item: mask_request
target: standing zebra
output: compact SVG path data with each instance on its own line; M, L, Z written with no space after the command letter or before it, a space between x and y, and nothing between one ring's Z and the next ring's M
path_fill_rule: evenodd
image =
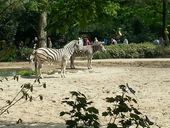
M74 63L75 57L78 56L87 56L87 65L88 69L91 69L92 67L92 60L94 53L96 53L98 51L106 51L105 46L104 48L103 42L98 41L98 42L95 43L91 45L82 46L81 50L79 50L73 53L73 54L70 59L70 66L71 68L75 68Z
M36 75L42 78L41 70L42 66L43 63L46 62L52 63L61 62L61 77L65 77L65 73L67 62L70 58L73 53L78 50L80 50L79 43L78 45L78 40L74 40L72 41L66 45L65 44L64 48L59 49L45 48L39 48L33 51L32 55L30 56L30 60L34 62L35 66L35 69Z

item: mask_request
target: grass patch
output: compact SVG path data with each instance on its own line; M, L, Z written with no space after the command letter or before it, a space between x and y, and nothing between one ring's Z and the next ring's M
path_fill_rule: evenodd
M35 71L29 70L20 70L22 71L18 71L17 74L18 75L23 76L27 76L28 77L34 75L35 75Z

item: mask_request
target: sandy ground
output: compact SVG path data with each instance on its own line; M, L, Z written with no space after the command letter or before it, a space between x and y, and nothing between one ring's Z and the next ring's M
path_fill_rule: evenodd
M85 67L83 62L77 64L77 69L74 70L68 69L67 70L66 78L60 78L60 74L56 73L50 75L44 74L45 78L41 80L41 83L46 82L48 87L45 89L41 87L35 87L32 96L37 97L40 93L44 98L42 102L38 98L33 100L33 102L28 102L22 101L17 104L9 109L9 114L6 113L0 116L0 127L7 128L25 128L29 127L34 128L64 128L64 117L60 117L59 113L64 110L67 110L67 107L61 103L62 99L71 95L68 93L71 91L79 91L85 94L89 100L94 101L93 105L101 111L99 112L104 111L107 105L103 99L109 96L115 96L119 91L118 85L128 83L136 92L136 97L138 101L139 109L145 114L149 116L152 121L157 123L162 128L170 128L170 69L169 64L170 60L161 60L157 61L153 60L140 60L139 62L132 60L121 60L112 62L111 60L107 61L97 61L93 63L93 69L89 70ZM17 93L20 89L20 86L24 83L34 83L34 78L20 78L19 82L12 80L0 82L0 88L3 88L3 91L0 90L0 108L6 104L6 100L11 100ZM26 63L15 63L17 64L0 63L0 68L21 67L30 67L30 65ZM50 66L46 65L43 72L49 72L53 70L54 65ZM100 112L100 122L104 125L107 121L107 119L102 117ZM23 119L23 124L17 125L15 124L18 119ZM115 64L119 63L119 65Z

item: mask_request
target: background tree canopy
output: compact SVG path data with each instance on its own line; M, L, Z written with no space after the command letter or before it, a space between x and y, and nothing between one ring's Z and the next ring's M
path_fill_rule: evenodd
M170 0L68 0L4 0L0 0L0 40L5 40L9 44L13 44L18 47L21 41L25 44L23 45L29 47L33 47L32 41L35 36L37 36L42 39L41 46L45 46L47 36L51 36L54 46L65 44L54 43L59 41L60 37L64 37L65 43L80 36L80 33L89 33L92 39L96 36L101 40L105 38L117 37L116 36L118 28L122 28L122 32L124 37L128 38L130 42L139 43L145 41L152 41L162 36L165 40L164 32L166 27L170 31L170 22L169 18L170 8Z

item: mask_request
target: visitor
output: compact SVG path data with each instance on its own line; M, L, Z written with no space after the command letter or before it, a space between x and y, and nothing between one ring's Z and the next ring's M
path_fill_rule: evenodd
M108 39L104 38L104 44L107 45L108 45Z
M125 38L123 42L123 44L128 44L129 43L127 38Z
M116 45L117 45L117 41L113 38L111 38L111 44Z
M156 39L152 42L156 45L159 45L160 44L160 40Z
M39 48L39 44L38 37L34 37L33 41L32 42L34 46L35 49Z
M52 44L51 39L49 36L47 39L47 46L48 48L52 48Z
M91 45L91 44L90 40L86 37L84 40L84 45L86 46L87 45Z
M98 43L98 41L97 37L95 37L94 42L94 44Z
M84 43L82 38L80 36L78 39L80 47L81 45L82 47Z

